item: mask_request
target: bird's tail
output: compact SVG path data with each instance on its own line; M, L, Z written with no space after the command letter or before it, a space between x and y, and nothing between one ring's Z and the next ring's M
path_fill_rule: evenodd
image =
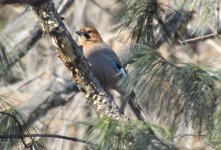
M128 103L134 114L136 115L137 119L142 120L146 122L150 122L149 121L146 115L143 111L139 104L135 102L136 96L134 92L132 92L132 94L133 98L130 98L128 101Z
M135 98L136 100L136 95L134 91L132 91L129 95L128 97L127 95L127 99L122 102L120 108L120 110L123 114L124 112L124 110L127 103L128 103L128 104L133 112L137 118L137 119L141 120L145 122L149 122L148 118L140 106L136 101ZM124 92L123 97L125 94ZM122 90L121 93L122 95Z

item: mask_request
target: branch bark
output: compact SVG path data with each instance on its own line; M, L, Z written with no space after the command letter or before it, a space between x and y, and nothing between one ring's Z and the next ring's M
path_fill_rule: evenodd
M100 117L107 116L111 117L118 120L127 118L121 114L118 107L113 101L112 97L103 87L100 83L95 77L92 71L87 62L83 56L82 48L78 46L72 38L70 34L63 23L61 18L55 8L53 3L49 0L46 0L38 5L33 5L33 10L39 18L42 24L45 31L49 33L52 38L57 46L58 54L60 58L68 69L72 72L72 77L75 82L80 90L84 92L86 97L97 113Z
M56 107L58 107L66 104L73 99L73 98L76 94L76 92L72 92L71 94L67 95L68 96L64 98L61 96L63 92L58 92L60 93L53 94L48 97L47 98L47 99L40 104L36 109L31 112L27 120L27 125L25 127L31 126L34 122L42 117L46 114L47 114L47 112Z

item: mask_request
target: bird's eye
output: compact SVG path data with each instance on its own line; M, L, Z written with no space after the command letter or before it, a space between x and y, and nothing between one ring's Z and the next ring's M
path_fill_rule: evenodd
M88 32L86 33L84 33L84 37L86 37L86 39L90 39L90 36Z
M93 31L90 30L86 33L91 33Z

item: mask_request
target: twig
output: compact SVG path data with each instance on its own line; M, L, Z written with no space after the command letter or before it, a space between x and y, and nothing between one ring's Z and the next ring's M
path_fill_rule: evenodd
M186 44L192 42L198 41L201 40L205 40L209 38L217 37L218 35L218 33L214 34L215 33L211 34L210 34L198 37L189 39L182 41L181 42L182 44Z
M16 91L21 88L29 84L43 76L45 73L46 72L42 72L42 73L36 75L36 76L28 78L24 81L19 82L15 84L10 85L3 88L0 88L1 91L9 91L7 93L8 95L14 92L15 91Z
M38 3L38 2L42 0L30 0L32 1L24 0L0 0L0 4L28 4L28 2L34 4Z
M183 135L178 135L173 137L173 139L180 138L181 136L181 138L185 137L194 136L199 136L197 137L202 136L208 136L205 134L181 134Z
M73 137L63 136L64 135L49 134L25 134L21 135L0 135L0 139L5 139L20 138L28 137L32 138L36 137L45 138L57 138L67 140L74 142L86 143L85 144L96 146L94 145L97 145L93 143L86 140L81 139Z

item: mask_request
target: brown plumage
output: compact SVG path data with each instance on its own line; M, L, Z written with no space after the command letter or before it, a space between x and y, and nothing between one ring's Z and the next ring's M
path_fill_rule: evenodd
M83 51L84 55L98 80L103 84L105 88L110 89L114 89L118 91L121 95L125 95L125 93L121 88L117 86L117 82L125 75L127 75L127 71L123 68L121 63L119 59L115 53L102 39L100 35L97 30L93 27L89 26L85 26L80 28L80 30L76 32L79 36L78 40L80 45L83 47ZM135 94L131 92L129 100L129 104L133 111L139 120L140 119L145 120L146 118L138 104L136 107L131 99L134 98ZM123 112L125 105L124 101L122 104L121 111Z

